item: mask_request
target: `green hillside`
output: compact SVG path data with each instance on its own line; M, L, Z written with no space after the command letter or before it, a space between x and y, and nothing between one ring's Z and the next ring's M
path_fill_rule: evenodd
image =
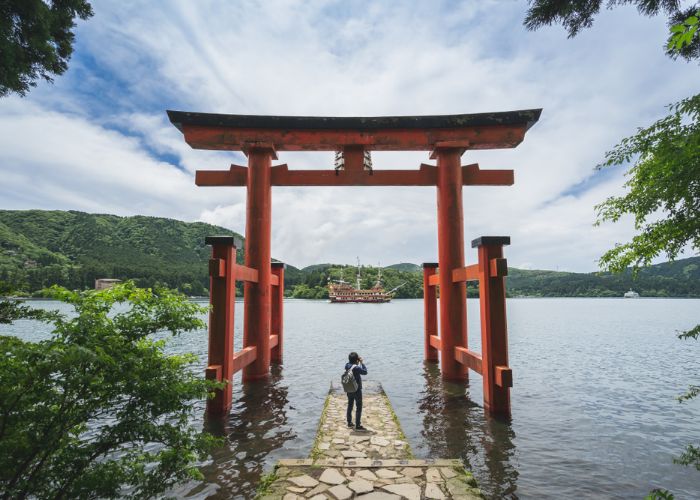
M204 243L205 236L220 234L235 234L230 230L202 223L187 223L170 219L140 216L124 217L68 211L12 211L0 210L0 294L15 291L32 292L53 284L59 284L72 289L93 287L95 278L134 279L140 286L167 285L195 295L207 293L208 283L207 266L210 250Z
M394 264L386 267L385 269L392 269L397 271L406 272L422 272L421 266L411 263L397 263L399 264Z
M583 296L606 297L619 297L631 288L644 297L700 297L700 257L693 257L656 265L640 270L635 277L630 271L621 274L599 273L573 273L550 271L510 269L507 283L509 295L514 296L572 297Z
M167 285L193 295L208 294L207 262L211 250L203 243L206 236L218 234L236 234L224 228L202 223L187 223L170 219L140 216L124 217L68 211L0 211L0 294L31 293L53 284L59 284L72 289L93 288L95 278L134 279L140 286ZM700 297L700 256L649 267L641 270L635 278L630 272L620 275L509 269L507 287L509 296L574 297L618 297L631 288L643 296L676 297ZM288 265L285 278L286 295L302 298L327 298L327 279L355 281L356 267L330 264L317 264L300 269ZM386 289L396 288L396 298L422 298L422 273L420 265L401 263L382 268L382 280ZM371 287L377 279L378 267L362 267L362 288ZM476 283L469 283L469 296L477 296ZM239 251L239 263L243 256Z

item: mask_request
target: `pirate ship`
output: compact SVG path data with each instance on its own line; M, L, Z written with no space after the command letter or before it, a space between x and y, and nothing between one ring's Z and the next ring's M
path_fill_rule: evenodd
M395 293L403 284L396 287L389 291L385 291L382 284L381 277L381 267L378 268L378 275L377 280L371 289L361 289L361 269L359 259L358 260L356 282L356 287L344 280L343 274L341 274L341 279L332 281L329 276L328 283L329 298L331 303L383 303L391 301Z

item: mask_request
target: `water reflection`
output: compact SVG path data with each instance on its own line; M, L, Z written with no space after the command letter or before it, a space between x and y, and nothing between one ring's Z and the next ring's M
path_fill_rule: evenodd
M213 463L201 468L206 480L218 484L220 490L207 498L253 498L259 477L269 465L268 454L282 447L284 443L295 438L296 434L288 423L288 388L282 377L282 367L273 366L271 376L268 380L253 382L234 386L234 391L242 391L242 395L235 397L234 406L228 418L205 420L205 430L215 435L225 437L225 445L213 452Z
M423 375L425 382L418 404L423 426L421 433L429 449L429 456L433 458L461 458L468 469L472 469L480 480L480 487L489 497L498 498L508 497L517 499L516 488L518 473L512 461L515 454L514 433L508 419L496 419L485 415L483 408L470 399L468 384L456 384L443 381L437 363L425 363Z
M491 480L488 486L489 493L498 498L503 497L517 498L516 494L518 473L514 463L516 459L516 450L513 440L515 434L509 420L501 419L485 416L485 429L482 454L484 455L485 465Z

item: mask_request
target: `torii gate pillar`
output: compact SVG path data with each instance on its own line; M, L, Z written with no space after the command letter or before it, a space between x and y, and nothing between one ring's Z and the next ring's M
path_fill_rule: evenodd
M268 377L271 357L270 348L271 322L271 171L272 159L277 157L273 147L256 147L247 150L248 162L245 251L245 266L258 270L258 282L245 282L244 289L244 347L255 346L257 354L255 360L243 369L243 382Z
M452 270L463 268L465 264L463 218L462 189L463 183L461 162L462 148L437 148L432 155L437 159L438 249L438 270L440 282L440 295L439 304L440 320L439 324L442 376L444 380L463 381L467 380L467 367L455 360L455 347L467 347L466 285L464 281L452 282Z

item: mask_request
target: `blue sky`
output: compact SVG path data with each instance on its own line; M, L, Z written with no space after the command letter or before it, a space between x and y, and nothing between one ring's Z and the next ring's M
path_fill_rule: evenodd
M506 253L512 266L591 272L603 251L633 235L631 221L594 228L594 204L623 191L623 169L596 172L593 168L619 139L663 115L666 105L698 91L698 66L664 57L665 20L642 18L630 6L602 12L591 29L570 40L558 26L528 33L522 26L527 2L435 2L285 1L199 2L181 1L94 2L95 16L78 26L76 47L69 71L52 85L42 83L25 98L12 97L0 99L0 209L69 209L124 215L139 214L205 221L244 232L245 192L237 188L196 188L193 176L196 169L223 169L246 160L239 154L191 150L167 120L165 109L248 114L349 115L355 116L460 113L543 108L542 118L517 149L465 153L464 164L478 161L482 168L514 168L517 184L506 188L464 188L467 261L475 260L467 241L480 235L509 234L513 240ZM365 264L432 261L436 259L435 194L433 188L275 188L273 195L273 256L298 266L319 262L354 262L357 255ZM280 162L295 168L330 168L332 156L325 153L280 153ZM417 168L428 154L388 153L374 155L375 168Z

